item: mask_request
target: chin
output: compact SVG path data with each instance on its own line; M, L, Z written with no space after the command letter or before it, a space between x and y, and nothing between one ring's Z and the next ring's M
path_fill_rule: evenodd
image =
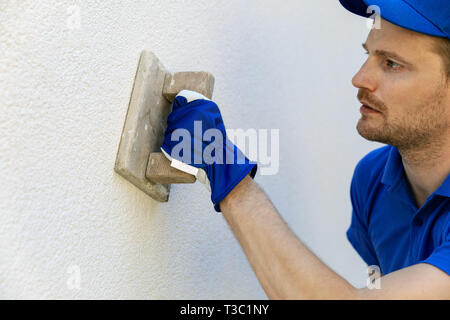
M386 135L386 131L385 129L384 131L382 126L375 126L367 121L367 120L360 119L356 127L357 130L360 135L361 136L366 139L370 141L373 141L383 143L389 143L387 142L391 140Z

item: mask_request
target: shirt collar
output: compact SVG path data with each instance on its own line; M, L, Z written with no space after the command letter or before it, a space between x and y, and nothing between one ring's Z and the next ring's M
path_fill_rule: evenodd
M391 187L398 183L400 178L403 174L403 166L401 158L397 148L391 146L387 161L385 166L383 175L381 181L383 184L390 185Z
M385 167L381 182L392 187L393 187L399 183L404 174L404 170L402 161L400 153L396 147L391 146L391 147ZM450 173L440 186L434 193L440 195L447 197L450 197Z
M435 193L446 197L450 197L450 173L441 185L436 191Z

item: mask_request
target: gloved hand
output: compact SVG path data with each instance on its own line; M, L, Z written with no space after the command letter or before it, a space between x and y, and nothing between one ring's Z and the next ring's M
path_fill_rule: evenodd
M225 127L217 104L197 92L182 89L175 98L171 112L168 117L164 141L161 147L162 151L171 162L171 166L196 176L197 180L203 183L211 193L211 200L217 212L221 212L219 204L244 177L249 174L253 179L257 170L257 163L248 159L227 137Z

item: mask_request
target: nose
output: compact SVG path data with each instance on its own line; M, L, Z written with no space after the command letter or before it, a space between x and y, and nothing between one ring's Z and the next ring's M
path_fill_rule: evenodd
M375 68L371 64L370 60L368 58L365 63L361 66L360 70L356 73L352 79L352 85L359 89L362 88L366 89L372 92L375 91L377 86Z

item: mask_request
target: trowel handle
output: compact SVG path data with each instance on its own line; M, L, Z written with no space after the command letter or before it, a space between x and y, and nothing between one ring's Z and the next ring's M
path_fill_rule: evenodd
M162 95L171 103L174 101L176 95L182 90L190 90L198 92L210 99L212 99L214 84L214 76L210 73L201 71L199 72L185 72L167 73L164 83ZM175 168L171 167L170 162L164 155L162 152L154 152L150 154L146 172L146 178L153 182L162 184L183 183L194 183L196 180L195 176L184 172Z

